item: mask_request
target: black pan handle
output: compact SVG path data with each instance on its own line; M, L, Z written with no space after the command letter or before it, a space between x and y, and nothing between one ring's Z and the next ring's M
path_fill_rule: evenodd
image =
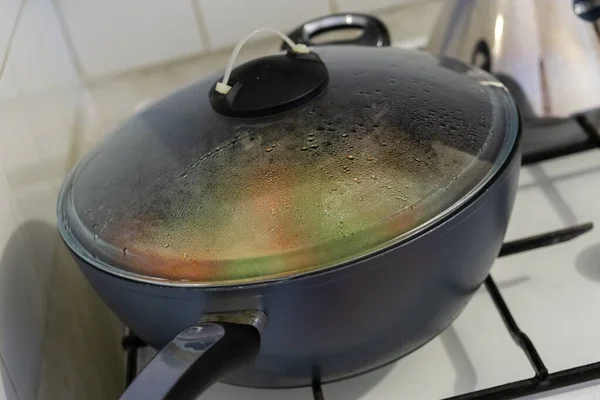
M383 22L376 17L364 14L352 13L342 13L338 14L333 14L311 20L300 26L287 35L296 43L303 43L309 46L314 46L330 44L347 44L380 47L390 45L390 36L387 28ZM322 33L339 30L347 29L350 28L361 28L363 32L361 36L355 39L334 41L325 43L313 43L311 39L316 36ZM285 42L282 45L282 49L286 50L288 46Z
M219 379L239 367L250 364L254 361L260 350L260 333L266 322L266 315L259 311L246 311L237 313L209 314L203 318L203 322L191 326L182 331L151 360L129 386L119 400L160 400L193 400Z

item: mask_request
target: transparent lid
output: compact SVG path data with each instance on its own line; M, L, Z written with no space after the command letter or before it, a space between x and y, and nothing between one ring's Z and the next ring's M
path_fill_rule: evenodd
M452 60L417 51L346 46L312 48L327 68L327 87L315 97L288 110L261 117L229 117L215 111L208 97L220 75L194 83L151 105L127 121L78 163L64 184L59 200L59 229L68 246L87 262L108 272L141 281L188 286L249 284L291 277L343 264L396 244L422 232L468 203L501 168L515 145L518 127L517 111L505 87L488 74Z

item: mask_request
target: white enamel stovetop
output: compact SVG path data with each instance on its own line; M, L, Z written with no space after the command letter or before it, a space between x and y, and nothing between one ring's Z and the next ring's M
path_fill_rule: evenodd
M520 327L533 341L550 372L600 361L600 150L591 150L575 155L556 159L522 169L517 199L506 239L511 240L590 221L597 225L592 231L569 242L499 259L493 267L492 274ZM503 324L486 290L482 287L452 326L430 343L394 364L355 378L322 386L325 400L438 399L532 377L533 371L521 350L513 342ZM260 390L216 384L201 399L208 400L248 399L255 400L285 399L292 400L314 399L310 388L283 390ZM600 399L600 382L587 384L529 397L528 399L551 398L587 400Z

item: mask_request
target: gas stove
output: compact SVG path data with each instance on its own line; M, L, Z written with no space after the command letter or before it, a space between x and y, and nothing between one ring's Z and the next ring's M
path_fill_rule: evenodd
M210 388L201 398L208 400L243 399L340 400L415 399L480 400L524 398L600 399L600 313L596 310L600 304L600 229L593 230L594 223L600 226L600 129L600 112L591 112L571 119L526 123L523 136L523 164L517 197L505 242L490 274L464 311L448 329L427 344L400 360L363 375L337 382L322 384L316 379L312 387L270 390L239 387L219 383ZM126 383L130 381L155 353L131 332L127 332L123 340L127 363Z

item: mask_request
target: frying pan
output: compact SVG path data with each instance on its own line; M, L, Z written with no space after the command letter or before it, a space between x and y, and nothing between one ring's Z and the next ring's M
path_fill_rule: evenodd
M280 53L254 60L194 83L148 106L123 124L79 162L62 186L58 207L59 232L94 289L125 324L159 352L123 394L122 399L192 399L217 380L239 385L282 388L309 385L315 378L327 383L368 371L405 356L442 332L457 316L483 282L500 249L514 201L520 165L518 111L504 85L485 72L450 59L418 51L390 48L388 32L380 21L364 15L343 14L312 21L292 33ZM357 25L365 32L355 41L313 47L311 37L317 33Z

